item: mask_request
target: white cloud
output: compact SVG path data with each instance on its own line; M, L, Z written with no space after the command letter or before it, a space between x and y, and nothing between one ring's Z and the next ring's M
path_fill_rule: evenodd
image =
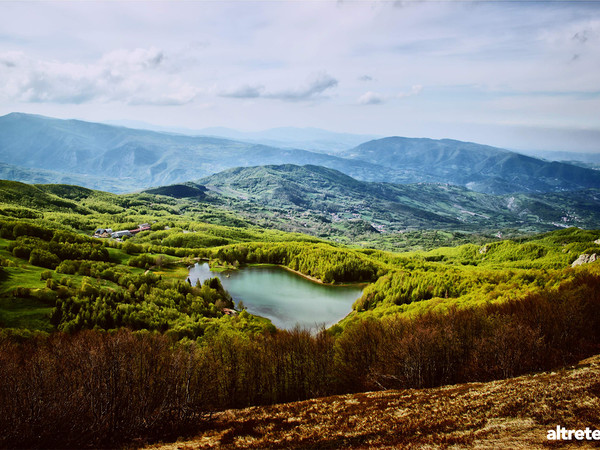
M388 96L371 91L368 91L360 96L358 99L358 103L362 105L372 105L381 104L386 102L392 99L400 99L409 97L417 95L422 91L422 85L413 85L410 90L406 92L402 92L396 95Z
M380 104L384 102L385 100L383 95L370 91L368 91L359 97L358 102L359 104L364 105L371 105Z
M401 92L403 93L398 94L398 98L403 98L413 96L420 94L423 88L421 85L413 85L410 90L411 91L405 92Z
M268 99L275 99L293 102L312 100L323 97L324 92L338 86L338 80L324 72L319 72L310 76L304 86L296 88L288 88L272 91L265 91L264 85L251 85L245 84L234 89L223 91L220 95L224 97L239 98L245 99L262 97Z
M223 91L220 95L224 97L240 98L247 99L253 98L257 98L261 96L264 90L264 86L260 85L254 85L254 86L246 84L234 89L230 90Z
M326 91L336 87L338 84L338 80L324 72L320 72L311 76L305 86L299 88L287 89L281 91L265 94L265 97L289 101L295 101L310 100L318 97Z
M87 119L119 117L195 127L218 126L253 129L293 125L382 134L414 133L420 126L424 135L433 131L429 123L452 122L467 135L472 128L460 124L475 122L493 124L526 120L540 126L581 123L590 128L600 129L600 117L597 112L600 65L600 7L590 2L403 2L401 9L388 2L148 2L51 2L0 2L0 114L16 110ZM368 116L362 108L348 108L349 104L373 105Z
M98 60L87 64L37 59L28 56L22 52L9 52L0 54L0 64L6 68L0 72L0 92L6 98L23 102L46 102L79 104L89 102L120 102L139 105L144 104L184 104L193 100L200 91L196 88L169 73L165 66L165 53L155 48L145 49L138 48L133 50L117 50L104 55Z

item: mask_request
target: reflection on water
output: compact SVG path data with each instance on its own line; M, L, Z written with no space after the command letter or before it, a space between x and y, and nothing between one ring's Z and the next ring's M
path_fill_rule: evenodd
M208 263L195 264L188 274L193 285L199 278L201 282L208 278L219 277L224 287L232 296L236 304L242 300L249 313L269 318L277 328L290 329L297 325L308 328L324 325L328 327L339 321L351 311L352 304L362 294L362 288L353 286L329 286L316 283L276 266L262 267L250 267L228 272L211 272Z

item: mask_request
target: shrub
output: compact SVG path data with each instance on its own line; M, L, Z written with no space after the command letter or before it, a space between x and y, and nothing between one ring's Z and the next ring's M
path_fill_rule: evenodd
M46 280L51 279L53 274L52 271L48 270L44 271L43 271L40 276L40 280Z
M39 249L35 249L31 251L29 262L30 264L51 269L55 269L60 263L59 258L55 255L45 250Z

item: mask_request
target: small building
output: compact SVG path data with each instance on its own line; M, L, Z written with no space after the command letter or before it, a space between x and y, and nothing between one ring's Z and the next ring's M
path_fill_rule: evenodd
M93 237L100 238L108 238L112 236L113 230L109 228L103 229L105 228L100 228L96 230L93 236Z
M122 231L117 231L112 233L111 236L113 238L132 237L134 235L128 230L120 230Z

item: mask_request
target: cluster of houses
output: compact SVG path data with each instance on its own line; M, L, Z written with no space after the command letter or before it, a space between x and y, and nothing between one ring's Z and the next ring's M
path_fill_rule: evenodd
M137 229L114 231L109 228L101 228L96 230L93 236L99 238L109 238L120 239L126 237L131 237L138 233L142 231L146 231L150 230L150 224L145 223L139 225Z

